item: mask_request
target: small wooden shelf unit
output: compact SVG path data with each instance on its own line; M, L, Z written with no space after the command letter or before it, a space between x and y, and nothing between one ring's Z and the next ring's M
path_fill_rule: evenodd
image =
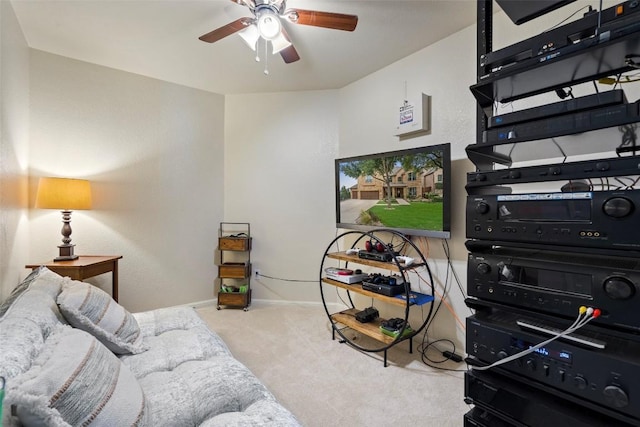
M346 290L347 292L362 295L404 310L405 321L408 321L408 315L410 307L415 305L410 296L405 293L403 298L388 296L363 289L362 283L344 283L324 276L324 267L326 259L332 259L344 262L345 267L351 264L366 266L399 273L408 282L406 272L419 267L428 267L424 258L414 245L414 250L420 255L410 266L400 263L395 256L391 262L384 262L362 258L354 254L348 254L344 251L326 252L321 266L320 277L320 284L325 310L332 324L332 332L334 340L336 332L344 339L340 342L345 342L363 351L376 352L384 352L384 366L387 367L387 350L398 343L405 340L409 340L409 352L413 350L413 337L424 328L431 314L432 306L427 317L422 325L411 333L396 337L381 332L380 327L385 319L381 318L365 323L358 321L355 314L362 310L353 307L334 313L330 313L324 298L323 284ZM369 337L381 343L382 347L371 349L362 347L347 338L336 324L340 324ZM351 231L337 237L332 243L347 234L359 233L368 238L374 237L369 233L361 233ZM434 300L431 296L422 295L425 299L417 304L421 304ZM353 304L350 294L349 295L349 303ZM410 294L415 292L409 291Z
M220 262L218 270L217 307L218 311L223 306L243 308L246 312L251 302L251 288L250 284L252 271L250 257L252 241L249 223L241 223L221 222L219 230L218 249L220 253ZM232 254L234 259L229 260Z

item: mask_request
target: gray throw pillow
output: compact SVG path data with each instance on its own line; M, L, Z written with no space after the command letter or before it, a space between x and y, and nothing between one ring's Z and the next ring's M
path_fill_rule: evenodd
M72 326L86 331L94 336L113 352L117 354L140 353L147 349L142 343L142 337L138 323L132 314L112 299L110 295L98 288L87 283L68 279L62 286L62 291L57 299L57 303L63 315Z
M43 349L28 371L7 382L5 402L13 407L21 423L26 426L75 426L82 425L103 426L142 426L147 422L148 414L145 396L139 384L129 369L121 363L117 357L90 335L83 331L66 326L59 326L57 330L48 338Z

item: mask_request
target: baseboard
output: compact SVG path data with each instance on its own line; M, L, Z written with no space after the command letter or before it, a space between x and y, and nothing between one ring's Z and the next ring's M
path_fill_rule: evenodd
M176 307L184 307L201 308L218 305L217 304L217 299L211 299L207 300L204 300L190 303L177 305Z
M301 301L281 300L259 299L253 299L250 305L293 305L315 307L321 308L324 305L320 302L314 301ZM217 305L217 299L211 299L178 305L177 307L205 308ZM328 303L327 306L331 312L342 310L346 308L342 304L334 303Z

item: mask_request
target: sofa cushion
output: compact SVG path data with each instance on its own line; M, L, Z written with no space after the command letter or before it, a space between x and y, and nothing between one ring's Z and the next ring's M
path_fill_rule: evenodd
M61 289L64 278L45 267L42 266L35 269L19 284L15 287L7 299L0 304L0 317L4 316L21 296L28 290L37 290L46 293L55 300Z
M218 415L203 422L199 427L291 427L300 425L294 416L280 404L275 401L265 399L258 401L247 408L242 412L229 412Z
M119 356L124 365L129 366L141 385L147 398L151 425L160 426L204 425L211 426L300 426L293 415L276 401L274 397L248 369L233 357L227 346L215 332L210 330L194 309L190 307L171 307L134 314L140 326L145 343L150 347L146 353Z
M45 340L41 329L36 323L27 321L23 319L9 317L0 319L0 376L9 379L14 377L26 371L30 368L33 361L43 347Z
M134 317L123 307L112 299L110 295L98 288L87 283L71 280L67 280L62 287L62 292L58 295L57 302L63 315L72 326L86 331L93 335L112 351L118 354L145 352L146 348L142 343L142 338L138 324Z
M44 348L28 371L7 382L5 406L14 405L19 419L25 426L38 425L51 425L58 426L81 425L90 421L93 425L118 426L146 424L147 416L145 397L139 384L131 372L105 347L92 336L83 331L66 326L61 326L46 340Z
M172 370L184 362L196 360L203 360L220 355L231 355L224 343L215 333L208 329L205 324L194 326L188 329L175 329L166 331L157 336L144 337L144 344L150 348L144 353L120 356L121 361L129 367L135 376L139 379L153 372Z
M184 330L189 329L195 326L206 325L204 322L193 308L184 306L177 306L157 309L133 314L138 323L141 330L141 335L144 337L158 336L165 332L173 330ZM222 345L227 346L220 340L219 340Z
M9 308L18 297L27 290L29 286L36 278L40 274L40 270L47 268L45 267L39 267L38 269L34 269L19 285L14 288L8 298L0 304L0 317L4 315Z
M10 379L30 368L33 360L39 353L46 339L52 331L61 324L67 323L59 311L54 298L60 291L64 278L42 267L35 270L20 284L14 289L9 298L3 305L3 315L0 319L0 376Z
M200 361L185 362L172 370L151 373L138 380L147 398L150 424L156 426L172 426L200 425L214 420L217 416L224 415L227 420L234 418L238 421L243 414L229 415L229 413L242 413L250 411L243 416L248 421L253 414L257 416L261 405L269 406L269 416L265 412L263 420L272 419L278 422L254 425L264 425L295 426L299 425L291 413L277 403L274 397L256 377L243 365L231 356L223 355ZM251 411L252 405L258 405Z

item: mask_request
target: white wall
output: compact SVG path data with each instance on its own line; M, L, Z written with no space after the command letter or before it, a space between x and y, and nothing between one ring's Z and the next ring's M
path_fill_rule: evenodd
M26 272L24 265L28 263L28 165L29 73L28 48L10 2L0 0L0 301L7 297L12 289L17 285Z
M120 302L129 309L135 311L213 298L213 279L216 274L214 251L217 239L217 224L222 218L223 209L224 131L224 100L222 96L33 50L31 54L31 128L30 145L31 207L39 176L81 177L92 181L93 207L92 211L77 211L72 214L73 241L77 254L124 255L120 262ZM61 241L61 214L57 211L32 209L31 217L30 261L37 262L48 260L57 255L57 246ZM92 280L108 290L110 285L109 274Z
M335 231L333 160L337 157L338 141L338 91L312 91L305 92L227 96L225 106L225 196L224 219L231 222L250 222L253 239L252 264L265 275L282 279L299 280L294 282L264 278L252 282L254 299L305 301L319 301L318 279L320 260Z

